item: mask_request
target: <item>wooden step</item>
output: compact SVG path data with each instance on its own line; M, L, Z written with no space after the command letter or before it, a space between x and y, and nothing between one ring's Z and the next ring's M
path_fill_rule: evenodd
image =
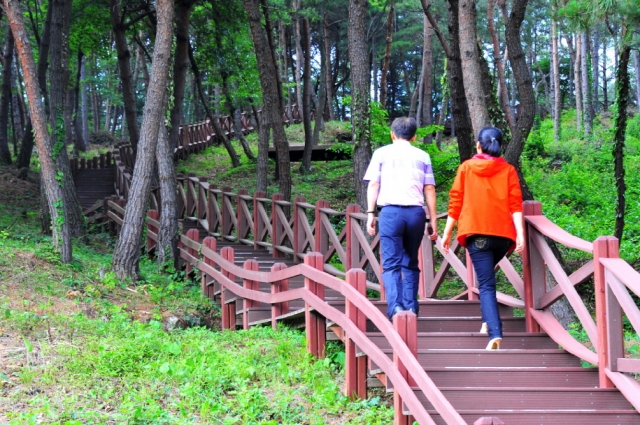
M480 316L475 317L419 317L417 321L417 328L418 332L478 332L482 325L482 320ZM507 317L502 318L503 326L503 332L525 332L525 326L524 317ZM373 323L368 320L366 330L368 332L379 332L379 330Z
M505 425L636 425L640 424L640 415L634 410L617 410L601 411L597 410L575 411L570 411L546 409L545 410L528 412L508 411L487 411L480 408L472 410L463 410L458 412L466 423L473 424L481 417L496 417L503 421ZM438 425L446 425L446 423L436 411L428 411L433 421Z
M478 349L485 348L488 342L488 335L476 332L464 332L456 333L444 332L440 333L424 332L417 333L418 349ZM559 345L544 333L508 332L504 332L501 349L557 349ZM389 343L382 333L378 332L367 332L367 337L379 347L385 349L391 348Z

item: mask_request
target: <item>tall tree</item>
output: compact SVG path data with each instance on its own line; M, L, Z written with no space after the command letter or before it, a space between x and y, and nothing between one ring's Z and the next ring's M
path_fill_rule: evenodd
M12 70L13 68L12 63L14 52L14 42L13 35L10 28L8 28L2 61L2 82L0 94L0 164L8 165L12 163L11 153L9 149L8 125L9 121L9 108L11 100L11 92Z
M141 135L136 156L136 165L133 172L128 202L120 235L113 254L113 269L119 279L123 280L127 279L136 280L138 276L141 240L147 201L150 193L151 179L154 167L158 137L167 106L165 93L168 80L173 34L172 28L174 11L174 0L156 0L157 27L150 79L142 120Z
M273 140L277 156L277 164L279 172L279 190L284 196L286 200L290 200L292 183L290 166L289 147L284 129L283 116L283 106L282 93L279 89L279 77L277 71L277 63L275 59L275 54L268 39L268 33L262 25L262 17L258 0L243 0L249 21L259 70L264 106L261 117L260 129L261 135L261 143L258 162L260 170L260 155L265 155L268 147L263 144L268 141L269 133L273 132ZM267 176L263 176L265 184ZM269 19L265 17L267 24Z
M476 20L477 16L475 0L460 0L459 5L459 23L460 27L459 34L463 78L465 95L467 100L474 134L477 135L482 128L492 124L488 106L489 101L483 88L482 72L477 41Z
M385 51L383 60L383 64L381 72L380 89L380 102L384 110L387 106L387 90L388 92L387 82L391 59L391 50L393 38L393 32L395 9L393 1L389 6L389 10L387 14L386 25Z
M552 59L552 69L554 94L553 99L553 117L554 139L555 141L559 141L561 136L561 129L560 125L561 115L562 98L560 86L560 71L558 51L558 36L557 13L557 0L552 0L551 34L551 43L552 49L551 53Z
M51 30L50 41L52 45L59 47L50 51L50 107L48 123L51 129L51 141L55 153L54 158L58 169L62 174L58 179L64 194L64 201L66 212L66 217L71 235L75 237L83 235L85 231L84 218L80 204L77 198L72 174L66 147L66 135L72 132L70 119L65 119L65 113L70 106L67 101L69 82L69 61L70 21L72 0L52 0L51 5Z
M368 56L367 17L368 0L349 0L348 46L351 75L351 109L352 139L354 146L353 154L355 195L357 203L366 209L366 186L362 180L372 156L371 140L370 106L370 73Z
M56 153L47 128L47 122L36 72L36 68L32 53L28 35L25 29L20 2L16 0L2 0L14 37L24 76L25 84L29 101L29 106L37 144L43 183L47 201L51 214L51 222L54 244L59 252L63 263L69 263L72 259L71 233L67 217L64 193L58 181L58 177L61 172L57 167L54 157Z
M134 88L130 64L131 56L126 37L126 31L130 24L125 22L125 15L121 8L120 0L110 0L110 6L111 20L113 27L113 32L118 58L118 63L123 96L125 115L127 123L127 130L130 142L135 151L137 148L140 135L137 119L135 96ZM125 2L125 12L129 4Z
M177 0L176 25L176 45L174 58L173 75L173 107L171 111L171 117L169 137L170 147L175 148L178 144L179 127L183 118L184 100L187 72L189 68L189 31L191 10L196 0Z
M305 174L311 172L311 162L314 138L313 137L311 123L311 50L309 20L305 17L302 21L301 35L304 59L303 76L303 93L302 114L304 133L304 145L303 156L300 168L300 171ZM321 110L316 112L321 115Z

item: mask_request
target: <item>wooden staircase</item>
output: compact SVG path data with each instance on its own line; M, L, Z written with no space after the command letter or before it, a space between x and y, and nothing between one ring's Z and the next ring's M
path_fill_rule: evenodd
M74 182L78 199L83 209L86 210L94 206L96 203L101 202L106 198L116 194L114 183L114 179L115 167L112 165L104 168L92 169L82 169L77 171L74 176Z
M457 300L425 300L420 302L420 310L417 322L417 357L426 372L447 399L467 423L472 424L481 417L497 417L508 425L567 425L640 424L640 415L617 389L598 389L598 372L596 368L582 366L580 359L562 349L545 333L526 333L524 317L514 317L512 307L501 305L500 310L503 323L504 337L500 351L485 351L488 335L479 333L482 322L479 301ZM235 305L237 328L271 324L271 305L261 304L245 310L243 298L230 295L224 301ZM234 248L236 265L240 267L249 259L257 260L260 271L269 271L275 262L282 262L290 266L295 264L292 260L274 259L268 251L256 251L251 247L231 242L219 242L218 248L229 246ZM290 303L288 312L278 317L277 321L297 327L304 325L305 306L301 300ZM393 353L387 340L371 322L367 321L367 337L392 358ZM368 361L368 375L379 379L389 392L393 392L393 385L373 362ZM447 424L416 387L415 392L436 424ZM344 312L345 300L334 291L326 290L325 297L327 303ZM333 324L327 323L327 339L344 339L343 331ZM289 280L289 290L305 286L302 277ZM209 294L220 302L222 288L214 283ZM381 311L386 312L386 303L382 301L371 301ZM264 283L260 285L260 291L269 292L271 285ZM411 415L405 407L404 414Z

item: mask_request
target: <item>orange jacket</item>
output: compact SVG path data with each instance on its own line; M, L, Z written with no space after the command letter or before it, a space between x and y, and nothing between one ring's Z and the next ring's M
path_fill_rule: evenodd
M477 234L505 237L514 241L516 237L516 232L511 213L522 211L522 195L516 170L502 158L495 158L480 153L459 166L455 180L451 189L448 213L450 217L458 220L457 240L466 247L466 237Z

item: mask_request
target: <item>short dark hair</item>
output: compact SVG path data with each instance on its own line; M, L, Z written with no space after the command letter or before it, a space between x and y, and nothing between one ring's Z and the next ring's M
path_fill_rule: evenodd
M503 139L503 135L501 130L497 128L493 127L485 127L480 130L478 137L478 141L481 146L482 152L489 155L493 157L501 157L501 150Z
M407 140L411 140L415 136L417 128L416 120L411 117L399 117L394 120L391 126L391 129L397 138L398 137Z

